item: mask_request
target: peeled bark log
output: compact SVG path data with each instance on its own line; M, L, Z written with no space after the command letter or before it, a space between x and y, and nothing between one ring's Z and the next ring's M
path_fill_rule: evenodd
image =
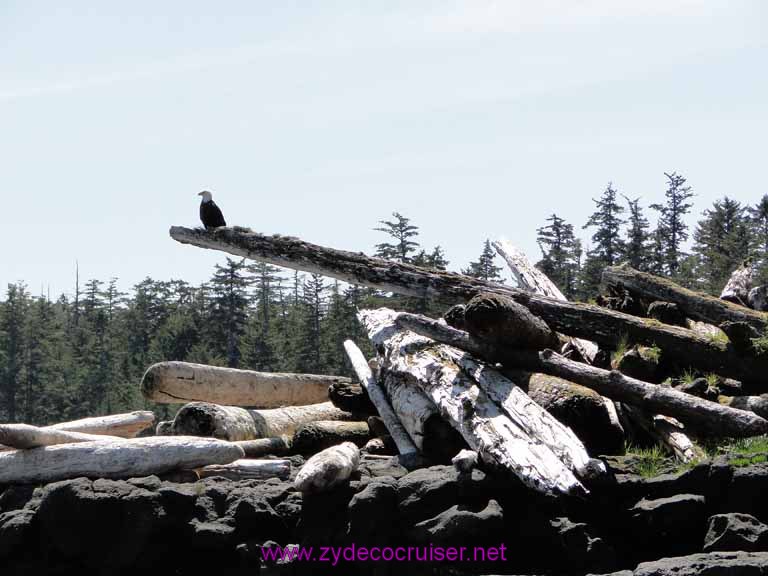
M231 406L244 406L262 408L271 408L307 405L327 401L329 385L341 383L352 384L350 378L323 375L259 372L181 362L160 362L149 367L142 378L142 392L147 399L160 403L185 403L196 401Z
M768 394L757 396L737 396L731 397L722 395L717 397L718 403L733 408L753 412L763 418L768 419Z
M331 446L346 442L351 442L360 447L364 446L371 437L369 428L366 422L317 421L302 425L293 436L292 446L294 451L303 454L313 454Z
M345 340L344 347L348 358L361 384L367 392L369 398L376 408L383 422L401 454L413 453L418 451L403 425L394 411L384 391L378 382L360 350L352 340Z
M586 490L573 474L585 472L590 458L576 437L499 373L452 346L443 345L397 327L394 321L398 314L386 308L373 311L361 311L358 315L382 357L382 370L405 375L423 389L440 409L440 413L461 433L469 447L503 468L511 471L527 485L544 493L567 494L585 494Z
M254 440L235 441L234 443L243 449L246 458L260 458L264 456L271 455L276 456L288 454L291 448L291 439L284 436L282 437L263 438Z
M686 425L714 435L740 437L760 435L768 432L768 421L758 416L700 399L676 390L644 382L624 375L616 371L609 371L569 360L551 350L545 350L540 353L487 346L471 335L417 315L401 313L397 319L398 323L419 334L459 347L471 353L506 366L553 375L588 387L612 399L641 407L651 412L656 412L677 418Z
M98 435L107 435L128 438L133 438L140 432L154 425L155 415L150 411L135 411L128 413L94 417L56 424L46 427L46 429L79 432Z
M179 409L174 421L174 429L177 434L196 436L211 437L232 441L248 440L281 436L292 436L296 429L303 424L318 420L351 420L353 415L340 411L329 402L303 406L291 406L282 408L258 410L196 402L192 402Z
M621 284L631 292L649 301L660 300L675 303L690 318L716 325L726 321L736 322L740 321L747 322L760 331L764 330L768 325L768 321L765 315L745 307L681 287L670 280L635 270L630 267L624 265L604 268L602 278L603 283L609 286Z
M172 226L169 234L177 241L294 269L317 273L351 283L422 298L431 296L465 301L482 292L489 292L505 295L523 305L546 322L555 331L614 347L624 334L634 343L660 346L669 357L688 363L692 357L701 370L733 377L743 382L759 380L768 370L768 360L745 359L737 355L722 342L715 342L684 329L669 326L587 304L556 300L503 285L445 271L424 268L315 245L291 237L262 235L245 228L220 228L210 231ZM719 305L741 308L713 298Z
M543 320L535 316L525 307L506 297L490 293L484 293L473 297L467 304L464 311L464 325L466 330L487 342L492 342L497 345L503 343L508 346L516 348L522 348L539 349L556 347L559 343L556 335Z
M499 240L491 243L497 252L506 262L517 281L521 289L562 301L567 301L566 297L552 281L542 272L536 268L523 252L506 240ZM570 341L579 353L588 363L592 364L599 348L595 343L588 340L574 338Z
M754 270L750 264L746 263L733 271L721 293L720 299L725 300L743 306L747 306L749 292L753 286Z
M94 441L70 444L64 444L0 453L0 484L44 483L82 476L102 478L126 478L164 473L176 469L197 468L211 464L227 464L245 456L243 450L236 445L218 440L176 436Z
M326 491L346 481L359 466L360 455L359 448L350 441L339 445L328 448L311 457L298 472L294 484L297 490L306 494Z
M284 480L289 479L291 468L290 460L270 460L240 459L228 464L210 465L199 468L197 472L200 478L219 476L235 481L254 479L262 479L277 478Z
M90 434L43 428L25 424L0 424L0 443L8 448L25 449L69 443L74 443L108 439L114 441L121 440L121 437Z
M632 420L633 425L643 430L649 435L664 446L679 460L686 463L691 462L703 456L684 431L684 427L673 418L659 415L652 416L637 407L629 405L624 405L625 414Z

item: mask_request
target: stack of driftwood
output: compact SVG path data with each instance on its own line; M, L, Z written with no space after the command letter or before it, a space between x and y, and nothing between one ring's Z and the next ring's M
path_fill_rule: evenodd
M358 466L362 451L370 455L402 454L442 461L452 458L462 473L477 465L512 475L534 490L550 494L587 495L590 479L603 473L603 464L593 456L620 451L628 439L644 434L665 446L677 457L687 462L700 456L693 437L750 437L768 433L768 400L760 395L768 363L765 342L767 315L741 304L760 303L746 268L737 270L722 299L695 293L660 278L622 266L604 270L604 294L598 305L568 302L548 278L506 241L493 243L517 280L518 288L313 245L292 237L266 236L238 227L210 231L173 227L170 235L178 241L400 294L456 302L439 320L389 309L361 310L358 316L376 350L376 357L367 361L352 340L343 344L358 381L338 376L264 373L168 361L149 367L141 383L144 396L153 402L183 404L172 421L158 423L153 438L131 438L154 423L152 413L142 412L39 428L22 425L0 425L0 443L12 449L0 453L0 483L48 481L75 476L123 477L183 471L196 477L223 475L232 478L290 477L292 453L310 456L294 479L298 489L305 492L323 490L347 479Z

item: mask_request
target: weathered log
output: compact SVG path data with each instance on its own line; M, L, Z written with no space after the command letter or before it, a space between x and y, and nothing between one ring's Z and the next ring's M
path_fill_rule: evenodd
M748 303L749 307L755 310L764 312L768 310L768 285L764 285L753 288L748 295Z
M196 470L200 478L219 476L235 481L253 479L261 479L278 478L284 480L289 479L291 468L291 464L290 460L271 459L264 460L252 459L240 459L228 464L223 464L207 465Z
M756 396L730 396L720 395L717 399L718 403L733 408L753 412L763 418L768 419L768 394Z
M327 394L328 398L335 406L341 410L355 414L357 416L368 416L376 413L376 409L365 390L360 384L349 382L340 382L330 385Z
M764 314L736 304L711 296L684 288L670 280L636 270L626 265L605 268L602 275L602 282L609 286L622 285L632 292L650 301L661 300L674 303L690 318L716 325L726 321L745 321L762 332L768 325L768 320Z
M568 301L565 296L554 283L529 260L523 252L509 242L502 239L491 243L499 255L504 259L517 281L521 289L562 301ZM595 343L588 340L574 338L570 341L584 360L591 364L598 352L598 347Z
M754 274L754 269L749 262L745 262L740 267L733 271L720 295L720 299L725 300L743 306L748 306L748 295L753 286Z
M589 458L583 446L574 434L537 405L515 385L499 373L452 346L443 345L398 327L395 322L398 313L387 309L361 311L358 315L383 360L382 371L405 374L428 394L445 418L461 433L469 447L499 466L512 472L529 487L545 493L568 494L585 494L586 490L573 473L586 473Z
M252 440L235 441L234 443L241 447L244 451L246 458L260 458L264 456L271 455L275 456L288 454L291 449L291 439L286 436L279 437L263 438Z
M483 293L472 298L466 305L464 311L464 325L466 330L487 342L492 342L497 345L501 343L514 348L528 348L533 349L554 348L559 344L556 333L542 320L530 312L527 308L504 296L491 293Z
M431 319L412 314L400 313L396 322L413 331L438 341L447 343L494 362L500 362L506 366L550 374L586 386L611 399L642 407L650 412L663 414L677 418L686 425L712 435L739 437L755 436L768 432L768 421L758 416L694 397L673 389L641 381L624 375L616 371L610 371L569 360L551 350L536 352L485 346L483 342L466 333L447 326Z
M371 437L369 426L366 422L318 421L305 424L298 428L293 437L292 444L293 450L301 454L313 454L331 446L346 442L351 442L360 447L364 446Z
M675 418L659 415L650 415L638 407L624 404L624 413L632 420L633 425L643 430L650 436L669 450L678 460L687 463L703 457L703 453L695 445L686 434L682 425Z
M60 423L45 427L47 429L77 432L99 435L106 435L131 438L154 424L155 416L151 411L136 411L128 413L94 417Z
M31 483L43 483L81 476L104 478L124 478L157 474L177 469L196 468L212 464L226 464L244 457L243 450L236 445L218 440L176 436L172 437L156 437L113 440L103 440L47 446L25 450L18 450L0 453L0 484Z
M478 459L479 455L476 451L464 449L459 452L451 461L455 469L461 474L466 474L471 473L472 470L478 466Z
M348 358L361 384L367 392L369 398L376 408L379 415L401 454L413 453L418 451L414 443L390 404L384 391L375 378L371 369L360 350L352 340L345 340L344 347Z
M347 377L322 375L260 372L174 361L157 363L149 367L142 378L141 386L144 397L157 403L185 403L196 401L231 406L244 406L260 408L275 408L285 406L301 406L328 401L328 386L337 383L352 384L351 380Z
M677 305L673 303L660 301L654 301L649 304L647 311L647 316L666 324L687 327L685 316Z
M169 436L174 435L173 422L172 420L168 421L162 421L158 422L155 431L155 436Z
M174 420L174 429L176 434L217 438L230 441L249 440L281 436L292 436L296 429L303 424L318 420L350 420L353 416L337 409L331 402L327 402L305 406L291 406L273 409L249 409L198 402L193 402L184 406L178 411Z
M702 370L731 376L743 382L759 380L768 370L768 359L756 360L742 358L729 349L725 343L710 340L683 328L661 325L655 322L588 304L560 301L511 287L450 272L419 267L311 244L292 237L262 235L245 228L219 228L213 231L172 226L169 234L177 241L294 269L317 273L352 283L421 298L431 296L465 301L482 292L491 292L508 296L542 318L554 331L614 347L624 334L631 342L662 347L667 356L678 358L682 362L693 362ZM712 298L722 306L740 307Z
M117 436L108 436L43 428L25 424L0 424L0 444L9 449L28 449L38 447L69 443L74 443L108 439L115 441L123 439Z
M294 484L295 488L305 494L326 491L346 481L359 466L360 456L359 448L351 442L346 442L339 445L328 448L311 457L298 472Z

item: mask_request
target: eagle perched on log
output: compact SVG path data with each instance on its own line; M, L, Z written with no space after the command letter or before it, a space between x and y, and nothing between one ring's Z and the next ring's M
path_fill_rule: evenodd
M208 191L201 191L198 195L202 197L202 201L200 205L200 218L206 230L214 229L214 228L227 226L220 209L212 199L212 194Z

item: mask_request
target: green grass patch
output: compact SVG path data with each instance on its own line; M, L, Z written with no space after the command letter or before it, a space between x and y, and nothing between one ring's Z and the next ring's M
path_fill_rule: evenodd
M641 476L647 478L656 476L662 473L662 464L666 461L666 457L660 446L655 446L648 448L640 448L631 446L627 448L627 454L633 456L637 461L636 473Z
M749 457L743 457L730 460L730 465L737 467L744 467L765 462L768 461L768 457L764 454L759 454Z
M768 354L768 329L766 329L762 335L756 338L751 339L752 346L756 354L761 355Z
M661 350L658 346L654 344L653 346L644 348L643 351L643 355L649 360L656 364L658 364L660 360L661 356Z
M686 369L680 378L680 382L683 384L691 384L697 377L696 371L690 369Z
M715 332L707 332L706 336L710 342L724 346L726 346L731 342L725 333L719 330Z
M615 369L621 359L624 355L629 350L630 346L628 340L628 336L625 334L621 334L616 346L616 348L611 355L611 366Z

